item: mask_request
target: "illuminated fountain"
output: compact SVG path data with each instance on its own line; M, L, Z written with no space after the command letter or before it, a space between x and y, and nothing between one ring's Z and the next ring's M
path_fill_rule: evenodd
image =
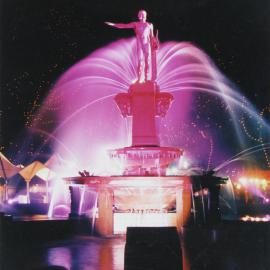
M173 99L172 94L160 92L156 83L152 81L148 81L143 83L136 83L131 85L128 93L123 93L116 95L115 100L124 117L132 117L132 146L111 150L109 152L111 159L121 162L124 169L123 175L117 176L106 176L102 177L88 176L72 178L68 178L67 182L72 185L77 184L82 185L88 189L97 193L97 213L93 213L99 217L96 220L98 232L104 235L124 232L127 226L177 226L179 230L183 224L186 215L189 211L191 198L190 197L190 185L188 177L171 176L166 176L166 170L171 163L179 160L182 154L182 150L174 147L160 147L157 136L155 118L159 116L165 116ZM74 187L71 187L72 201L76 201ZM78 203L71 209L78 214ZM95 215L91 218L95 219Z
M35 142L37 146L33 157L50 156L54 154L61 157L61 162L54 162L50 168L57 175L51 201L49 216L69 213L69 192L64 193L63 178L73 186L72 194L73 202L71 206L73 214L89 216L100 232L106 234L124 231L126 225L176 225L180 228L189 213L194 216L200 212L193 206L200 202L203 210L202 220L206 219L204 210L209 204L209 179L214 179L212 174L202 172L213 169L223 174L232 176L239 163L243 162L248 165L251 156L261 164L269 146L266 141L270 129L262 114L258 113L254 107L226 77L220 73L209 57L200 49L188 42L168 42L161 44L156 54L152 54L153 59L157 59L157 66L153 61L146 76L137 66L137 39L122 39L96 51L73 66L62 75L48 95L40 109L29 122L26 139L21 150L22 154ZM259 127L261 136L252 136L249 131ZM104 221L111 225L103 227ZM218 191L219 185L212 187ZM22 159L16 162L25 164ZM108 207L101 203L108 202ZM80 171L82 176L77 177ZM193 177L195 173L199 178ZM125 220L126 224L120 223Z
M80 216L85 203L89 202L85 194L90 194L96 198L90 207L93 226L97 232L103 235L109 235L117 233L125 233L127 226L176 226L179 232L183 225L187 223L191 214L192 202L194 211L194 202L192 198L193 186L197 185L199 193L204 188L210 192L209 212L213 220L219 219L219 209L218 200L220 184L226 180L215 176L210 173L197 177L191 177L187 174L180 174L168 175L169 166L173 164L179 164L183 151L178 147L160 146L158 130L160 130L158 123L160 118L165 118L173 100L172 94L160 90L158 80L155 57L158 42L153 35L152 24L149 31L151 44L151 79L149 79L147 58L150 53L144 56L144 66L141 62L140 58L136 82L129 85L128 93L119 93L113 96L119 110L131 127L131 146L108 150L112 167L118 165L120 171L114 175L104 176L92 176L87 172L81 172L81 177L69 177L64 180L70 185L71 201L71 216ZM124 24L106 23L119 28L134 28L137 35L137 47L141 41L137 31L138 23ZM166 62L170 57L169 53L164 60ZM185 82L185 86L189 87L190 82ZM190 100L187 96L185 107ZM170 81L164 84L169 87ZM142 65L145 69L142 73Z
M180 148L172 147L160 147L156 124L156 117L165 117L174 97L169 93L160 91L158 85L155 81L156 77L156 65L154 55L158 43L153 35L152 25L145 22L146 12L139 11L139 22L133 23L131 28L128 24L109 24L122 28L127 25L137 33L137 49L141 46L147 47L152 53L151 63L152 71L152 79L148 80L148 61L145 50L141 49L144 55L144 72L142 66L143 59L139 59L138 76L137 82L130 85L128 92L115 95L115 100L124 118L130 117L132 124L131 132L132 138L131 146L117 149L109 150L110 159L121 164L123 171L122 175L97 177L84 175L80 177L70 178L65 179L70 185L72 210L71 215L79 214L78 207L84 200L83 195L86 191L80 192L74 185L83 185L78 189L85 189L96 193L97 199L95 210L92 215L92 219L95 224L96 231L103 235L110 235L116 233L124 233L127 226L175 226L180 230L190 210L191 199L190 194L191 189L188 177L166 176L167 167L174 162L178 162L183 152ZM144 38L152 44L145 43L141 44Z

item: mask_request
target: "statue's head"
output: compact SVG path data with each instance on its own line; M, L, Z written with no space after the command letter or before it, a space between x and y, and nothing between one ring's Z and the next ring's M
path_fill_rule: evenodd
M144 10L140 10L138 13L138 17L139 21L141 21L145 22L147 17L147 12Z

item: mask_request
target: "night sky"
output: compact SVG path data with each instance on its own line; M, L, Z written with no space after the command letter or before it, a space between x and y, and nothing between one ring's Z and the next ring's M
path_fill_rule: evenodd
M179 41L189 41L197 45L209 55L224 74L235 83L242 91L257 107L259 111L270 103L270 12L270 2L266 0L217 0L134 1L46 0L1 0L1 105L0 120L1 124L0 143L1 150L5 152L16 139L40 105L59 76L72 65L98 48L122 37L129 37L133 35L132 30L117 30L104 25L104 21L125 22L136 20L136 14L139 9L146 9L149 14L148 18L159 31L160 42L172 40Z

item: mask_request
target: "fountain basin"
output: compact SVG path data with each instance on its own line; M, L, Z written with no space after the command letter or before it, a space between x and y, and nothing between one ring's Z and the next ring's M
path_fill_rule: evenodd
M191 205L191 186L189 176L103 176L91 176L87 177L73 177L65 178L65 181L69 187L71 194L71 215L81 215L80 211L85 203L90 200L84 197L87 192L96 195L96 205L88 210L88 216L93 222L94 230L100 234L106 236L116 234L124 234L127 227L147 226L158 227L176 226L180 231L190 213Z
M119 161L125 169L123 173L126 175L146 175L156 176L160 175L165 176L166 174L166 170L170 163L178 161L181 156L182 156L183 152L181 149L172 147L146 147L132 146L118 149L110 150L109 153L111 159Z

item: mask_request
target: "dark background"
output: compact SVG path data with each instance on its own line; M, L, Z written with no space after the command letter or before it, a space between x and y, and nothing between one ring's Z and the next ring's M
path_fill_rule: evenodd
M224 74L234 82L259 110L270 104L270 60L270 4L270 0L219 0L138 1L72 0L0 0L1 6L1 77L0 146L2 152L12 146L18 135L24 128L58 77L69 67L96 49L122 37L128 37L134 35L131 30L118 30L105 26L103 21L126 22L135 20L138 9L146 9L149 15L148 20L154 23L155 28L159 29L159 35L161 42L170 40L181 41L190 41L200 47L209 55Z

